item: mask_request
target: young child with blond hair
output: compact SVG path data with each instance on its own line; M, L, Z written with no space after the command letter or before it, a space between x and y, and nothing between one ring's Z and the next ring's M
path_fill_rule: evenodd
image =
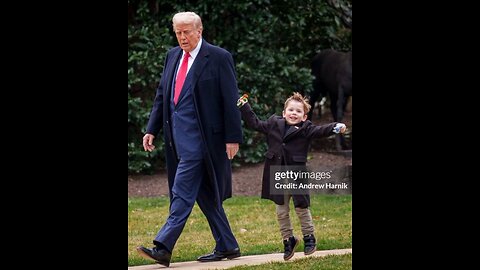
M285 165L305 166L309 147L312 139L329 136L336 133L343 133L347 130L345 124L335 122L323 125L315 125L306 118L311 107L307 99L300 94L296 92L285 101L282 116L273 115L265 121L258 119L248 102L248 95L244 95L239 99L237 104L240 108L242 118L248 127L266 134L268 149L265 155L266 159L264 167L261 198L272 200L276 205L276 213L284 246L284 260L288 260L293 257L295 249L299 243L299 239L293 234L293 229L289 214L290 210L290 198L292 198L296 213L300 221L304 245L304 255L310 255L316 251L316 240L314 234L314 226L310 210L310 196L306 194L290 194L286 192L282 194L272 194L270 182L270 166Z

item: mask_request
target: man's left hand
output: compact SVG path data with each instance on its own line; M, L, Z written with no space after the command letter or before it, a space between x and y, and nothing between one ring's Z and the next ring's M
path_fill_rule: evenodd
M226 151L228 159L233 159L233 158L237 153L239 149L239 144L237 143L226 143Z

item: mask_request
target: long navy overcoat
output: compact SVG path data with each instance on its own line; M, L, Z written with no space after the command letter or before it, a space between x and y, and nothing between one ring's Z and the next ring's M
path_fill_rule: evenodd
M185 84L190 83L186 88L184 84L184 89L191 87L195 106L196 118L202 137L201 141L182 141L183 144L202 144L205 151L204 159L206 163L209 182L211 186L212 196L216 197L216 201L219 205L226 199L232 196L231 163L226 154L226 143L242 143L241 116L236 104L239 97L233 58L229 52L219 47L210 44L202 40L201 48L187 76ZM171 193L178 164L177 156L172 141L172 130L170 118L170 104L172 92L172 86L174 75L182 54L181 48L177 46L168 51L165 62L163 71L157 91L146 132L156 136L163 128L170 195L172 199ZM185 90L181 90L180 101Z

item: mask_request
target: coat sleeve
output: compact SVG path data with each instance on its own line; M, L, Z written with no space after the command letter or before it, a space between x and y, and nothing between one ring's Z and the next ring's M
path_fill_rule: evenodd
M163 85L166 78L162 76L156 91L156 94L151 112L150 113L149 120L147 126L146 132L153 135L157 137L163 125L163 100L164 92ZM164 64L164 70L167 64L169 58L169 54L167 54ZM163 73L165 75L165 69Z
M240 109L242 116L242 118L248 127L260 132L267 134L269 130L269 122L260 120L253 111L251 107L247 101Z
M334 123L331 123L323 125L311 125L311 126L308 131L308 137L313 138L317 138L326 137L335 134L333 131L333 129L335 125L337 122L332 122Z
M222 100L224 116L225 136L225 143L243 143L243 136L241 122L241 117L236 104L239 97L233 58L229 52L225 51L220 59L219 70L221 71L220 80L220 89L222 96Z

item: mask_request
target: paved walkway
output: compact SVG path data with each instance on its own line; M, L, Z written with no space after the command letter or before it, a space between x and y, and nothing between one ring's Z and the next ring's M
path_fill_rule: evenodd
M185 262L171 263L169 268L173 268L177 270L196 270L219 269L225 269L236 266L243 265L255 265L262 264L270 262L275 262L279 261L283 262L283 253L276 253L272 254L255 255L247 256L242 256L238 258L231 260L225 260L214 262L203 262L203 263L195 261ZM307 257L316 256L320 257L328 255L339 255L343 254L352 253L352 248L346 249L329 250L317 251ZM128 267L128 270L141 270L164 269L168 269L160 264L155 264L153 265L147 265L131 267ZM306 257L302 252L296 252L294 256L290 261L297 259Z

